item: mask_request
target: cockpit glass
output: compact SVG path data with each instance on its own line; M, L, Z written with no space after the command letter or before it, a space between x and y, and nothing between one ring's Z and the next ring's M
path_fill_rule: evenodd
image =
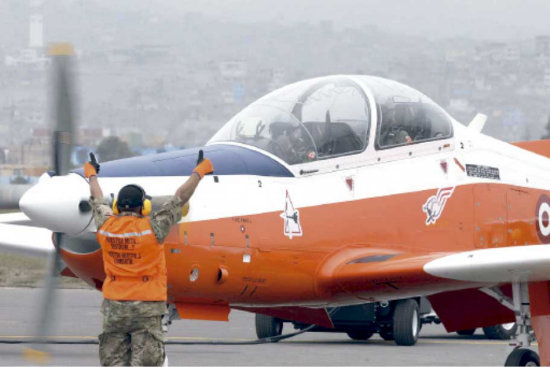
M209 142L236 142L254 146L274 154L289 164L303 163L336 156L351 154L364 150L367 144L370 118L368 101L362 89L350 79L342 77L331 77L296 83L267 95L243 110L227 123Z
M411 144L443 139L452 137L452 123L448 114L430 99L419 92L408 87L389 81L385 81L385 88L373 88L377 103L378 117L378 128L375 145L377 149L382 149Z
M311 152L315 152L315 146L310 136L301 123L290 113L276 106L265 104L255 104L248 107L236 116L213 137L211 141L228 141L251 145L269 152L277 156L289 164L303 163L312 159Z
M294 114L299 118L310 134L316 146L318 158L324 158L362 151L366 145L369 122L369 112L367 100L362 90L354 83L346 81L321 84L305 95L302 103L295 106Z

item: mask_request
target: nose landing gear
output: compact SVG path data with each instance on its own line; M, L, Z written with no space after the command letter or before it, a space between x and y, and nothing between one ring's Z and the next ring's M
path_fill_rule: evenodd
M536 340L531 323L531 318L529 294L528 283L524 282L512 282L513 299L511 299L503 294L498 288L486 288L482 289L483 292L499 301L500 303L514 311L516 316L517 333L510 343L512 350L509 354L505 362L505 366L540 366L540 360L538 354L529 348L532 342Z
M535 352L529 349L523 348L517 348L512 351L509 355L505 362L505 366L540 366L540 362L539 357Z

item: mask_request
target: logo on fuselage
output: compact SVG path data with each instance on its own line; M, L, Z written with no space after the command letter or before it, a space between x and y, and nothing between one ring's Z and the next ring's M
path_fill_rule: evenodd
M302 236L302 230L300 222L299 211L294 208L292 201L289 194L287 189L286 193L285 206L284 212L280 214L280 217L284 219L284 235L289 237L290 240L295 236Z
M422 207L422 211L426 214L427 217L425 225L435 224L438 219L442 214L445 207L447 201L452 195L454 191L454 187L448 187L446 188L440 188L435 195L429 197L425 203Z
M541 195L537 203L535 216L537 217L536 224L537 233L542 243L550 243L550 198L545 195Z

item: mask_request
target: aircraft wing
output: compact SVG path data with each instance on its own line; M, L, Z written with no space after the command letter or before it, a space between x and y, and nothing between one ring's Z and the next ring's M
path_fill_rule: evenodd
M25 254L38 255L45 255L55 251L52 242L52 232L47 229L33 226L29 218L22 213L9 213L0 215L0 252L17 252Z
M364 246L355 246L342 249L332 254L324 263L318 272L317 281L317 290L320 294L327 292L326 297L338 300L338 295L353 293L361 300L369 302L384 299L390 299L412 297L425 293L427 289L436 289L438 279L422 270L425 264L440 257L445 254L429 254L409 253Z
M16 212L14 213L0 214L0 223L22 224L30 224L31 222L30 220L24 213L20 212Z
M496 282L500 283L518 281L539 281L550 280L550 245L538 244L539 245L518 246L484 249L462 252L441 257L425 264L424 269L427 273L439 277L463 281L476 282Z
M342 293L353 293L366 301L381 299L401 298L438 293L449 289L449 280L456 281L455 289L477 288L516 281L537 281L550 280L550 245L536 245L483 249L453 253L411 253L386 250L382 248L368 248L364 247L346 248L332 255L319 270L318 290L327 292L336 296Z
M530 297L537 293L544 299L544 292L540 292L540 287L547 288L545 281L550 280L550 246L545 244L482 249L446 255L426 263L423 267L425 272L439 278L451 279L455 281L467 282L468 288L434 294L427 297L447 331L465 330L515 321L515 314L498 300L482 289L482 282L486 282L494 292L498 285L499 292L507 297L511 297L512 291L509 283L518 281L529 282L529 291ZM540 303L540 299L535 298L530 299Z

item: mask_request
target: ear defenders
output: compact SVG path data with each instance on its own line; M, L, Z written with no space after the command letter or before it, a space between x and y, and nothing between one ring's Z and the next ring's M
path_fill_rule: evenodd
M150 200L149 199L145 199L143 203L141 211L141 215L146 216L150 214L152 210L152 204ZM120 214L119 207L118 209L117 202L117 198L115 198L112 205L112 209L114 214L116 215Z
M130 184L132 185L127 185L122 188L119 192L119 197L121 191L125 188L134 188L138 190L141 194L141 212L140 214L145 216L150 214L152 210L152 204L149 196L146 195L144 189L140 186L136 184ZM113 212L116 216L121 212L118 205L118 197L113 200L112 207Z

